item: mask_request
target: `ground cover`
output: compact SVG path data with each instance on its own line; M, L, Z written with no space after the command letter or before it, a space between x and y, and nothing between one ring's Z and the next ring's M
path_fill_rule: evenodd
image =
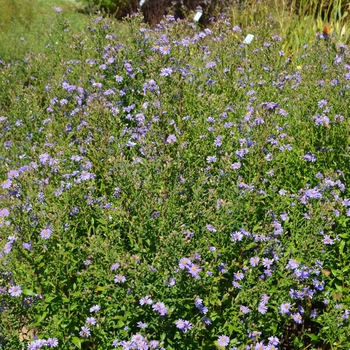
M349 114L348 110L350 70L348 46L340 43L335 33L328 35L316 32L312 41L293 57L283 50L284 38L257 27L251 29L255 37L250 45L242 44L247 33L224 14L211 28L200 29L188 21L177 22L170 15L154 30L147 29L138 15L130 16L123 25L100 16L92 18L85 30L72 34L64 12L57 6L52 12L49 31L52 43L16 62L3 60L0 66L1 150L0 264L1 342L4 349L37 349L51 347L62 349L148 349L349 349L349 235L347 227L350 215L349 178Z

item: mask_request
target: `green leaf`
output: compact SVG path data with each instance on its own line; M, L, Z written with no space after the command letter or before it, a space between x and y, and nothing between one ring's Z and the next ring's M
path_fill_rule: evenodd
M22 289L22 293L25 295L34 295L37 294L32 291L33 290L28 289L24 289L23 291Z
M77 337L72 337L72 343L76 345L80 350L81 348L81 344L82 344L81 340Z
M98 221L98 222L103 225L106 226L106 222L102 219L100 218L96 220Z
M45 302L48 303L57 298L57 295L51 295L53 296L45 297Z
M342 282L338 280L335 282L335 286L337 290L337 291L341 292L343 291Z
M32 324L35 326L40 326L41 322L41 321L45 319L47 315L47 312L45 312L40 316L41 315L37 315L36 322Z
M244 250L249 250L253 248L257 247L258 244L256 242L252 242L244 247L246 249Z
M78 307L78 304L74 304L70 307L70 311L72 311Z
M318 341L319 337L316 335L312 333L308 335L311 339L313 341Z

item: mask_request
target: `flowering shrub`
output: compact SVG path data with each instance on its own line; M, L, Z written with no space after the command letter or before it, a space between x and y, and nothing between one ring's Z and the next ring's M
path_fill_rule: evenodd
M40 348L79 349L262 349L321 348L344 349L349 347L349 235L347 226L350 216L349 179L348 114L350 68L345 59L349 49L317 34L314 42L292 61L282 51L283 40L279 36L257 37L245 52L243 31L223 16L212 28L196 31L192 23L174 21L170 15L154 31L142 26L138 15L128 19L129 33L125 38L112 22L101 17L94 18L84 33L72 37L60 27L62 12L58 11L54 32L62 36L63 44L38 55L31 54L23 63L1 62L0 100L6 101L0 119L1 137L1 184L0 233L2 248L0 260L1 346L5 349Z

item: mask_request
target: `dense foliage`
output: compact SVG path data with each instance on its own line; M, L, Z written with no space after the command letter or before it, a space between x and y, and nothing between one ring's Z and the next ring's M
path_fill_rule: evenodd
M312 43L303 47L300 57L289 57L282 49L284 38L256 29L250 46L242 43L247 33L224 16L210 28L199 30L193 23L176 21L170 15L153 31L142 25L139 15L128 18L128 36L119 31L119 24L100 17L94 18L84 32L73 36L61 10L57 8L50 21L50 39L44 51L17 62L0 62L1 177L0 238L2 250L0 260L0 332L2 348L117 349L271 349L345 349L350 347L349 322L349 234L347 226L350 217L349 174L349 115L348 108L350 71L348 46L338 43L335 35L316 34Z

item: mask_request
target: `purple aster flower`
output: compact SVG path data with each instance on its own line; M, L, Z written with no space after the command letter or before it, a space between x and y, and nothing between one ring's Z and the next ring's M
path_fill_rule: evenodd
M343 315L342 314L342 319L348 319L348 318L350 314L349 310L347 309L345 309Z
M239 271L233 274L235 279L239 281L243 279L244 278L244 274L241 272Z
M237 231L232 233L231 232L231 237L234 242L241 241L243 238L243 234L241 232Z
M293 270L297 268L298 268L299 264L296 259L289 259L289 261L287 265L286 266L287 269L291 269Z
M11 287L10 287L8 291L11 296L16 297L20 296L22 293L21 287L19 286L13 286Z
M321 108L328 104L328 101L323 99L324 100L320 100L318 103L318 107L322 107Z
M181 319L178 319L175 323L177 328L181 330L183 330L183 329L185 325L185 320Z
M9 179L7 179L3 181L1 185L1 186L3 189L7 189L11 187L12 183L13 182Z
M206 325L210 325L212 322L209 318L205 317L204 317L200 320L203 321Z
M17 178L18 178L19 174L20 173L16 170L10 170L8 173L8 179Z
M94 177L92 175L91 173L86 171L82 171L81 176L80 174L80 179L84 181L86 181Z
M53 231L51 230L53 229L47 228L46 228L42 230L40 234L40 237L46 240L49 239Z
M148 325L147 324L140 321L138 323L137 321L137 326L142 329L144 329L148 328Z
M208 308L205 306L199 308L200 313L204 314L204 315L208 313L209 309L208 311Z
M83 261L83 264L86 266L90 266L92 264L92 260L90 259L86 259L88 260Z
M149 343L150 347L154 349L158 347L159 345L159 341L155 340L151 340Z
M204 300L198 297L195 299L195 306L198 308L202 306L203 301Z
M86 323L90 325L96 325L97 321L94 317L89 317L86 319Z
M209 163L215 163L217 161L217 157L215 156L209 156L206 158L208 164Z
M186 320L184 322L183 332L187 332L187 331L192 329L192 323Z
M35 350L40 349L45 346L46 346L46 340L42 339L38 339L33 341L29 344L27 349L30 350Z
M190 273L192 277L197 277L197 276L201 271L201 270L200 266L193 264L190 265L192 266L187 267L188 272Z
M58 339L56 338L48 338L47 341L47 346L53 348L57 347L58 345Z
M100 310L100 306L99 305L95 305L90 308L90 312L96 312Z
M49 154L41 154L40 156L39 154L39 159L41 164L43 165L48 162L50 158L51 158Z
M166 77L171 75L173 71L172 68L162 68L161 71L160 76L162 76Z
M222 144L222 136L220 135L219 134L215 140L214 139L214 144L216 147L220 147Z
M230 341L229 337L228 337L225 335L221 335L218 339L218 345L221 346L226 346L228 345Z
M116 275L114 279L115 282L118 283L122 283L126 281L126 277L122 275Z
M261 332L259 331L254 330L254 331L249 332L248 337L251 338L255 338L259 336L260 334L261 336Z
M178 264L180 268L180 269L184 270L186 268L190 267L192 263L191 260L185 257L181 259L180 258L179 264Z
M305 191L305 195L308 199L309 198L315 199L322 198L322 195L318 190L314 189L310 189Z
M264 345L263 341L257 343L256 344L254 348L254 350L265 350L269 349L270 350L269 347L264 346Z
M141 299L140 300L139 302L141 306L146 305L144 304L150 305L154 304L153 303L152 299L148 296L145 297Z
M208 68L212 68L216 66L216 63L212 61L208 62L207 62L205 67Z
M264 304L268 303L268 302L270 298L267 294L263 294L261 298L261 303L265 303Z
M279 310L280 308L280 313L283 314L289 315L288 314L290 313L291 305L290 303L284 303L280 305Z
M166 55L170 53L170 47L169 45L167 46L160 46L158 50L159 50L159 51L162 55Z
M175 323L177 328L183 331L183 332L187 332L188 329L189 331L192 327L192 325L189 321L181 319L178 319Z
M219 273L223 274L227 272L226 266L228 265L224 263L220 263L218 267Z
M305 309L300 305L298 305L298 309L301 315L305 313Z
M282 213L280 216L282 220L282 221L286 221L289 217L287 213Z
M237 281L233 281L232 284L235 288L240 289L242 289L242 287Z
M163 302L158 302L152 306L152 309L158 312L162 316L166 315L168 310L167 309Z
M119 268L120 266L120 264L119 263L115 263L111 265L111 270L113 271Z
M249 149L245 148L244 149L236 150L235 153L237 158L242 159L243 159L245 155L249 153Z
M87 327L83 326L82 328L81 326L81 332L80 330L79 335L83 338L87 338L89 337L91 333L90 334L90 329Z
M246 314L250 312L250 311L249 307L242 305L240 307L240 311L244 314Z
M201 257L199 253L195 253L193 257L194 260L201 261Z
M266 313L268 309L266 305L265 304L261 302L258 307L258 311L259 313L264 314Z
M166 142L167 143L169 144L174 143L178 140L177 139L175 135L172 134L168 136Z
M311 317L313 318L317 318L318 316L317 311L318 310L315 309L311 310Z
M254 257L250 258L250 264L254 267L255 267L259 264L260 258L258 257Z
M325 235L323 239L323 243L327 245L332 245L334 244L334 240L331 239L329 235Z
M24 249L26 249L30 251L32 248L32 242L26 242L28 243L23 243L23 245L22 245Z
M10 213L8 209L6 208L4 208L0 210L0 218L8 217Z
M4 252L5 254L9 254L12 248L11 242L7 242L4 247Z
M217 232L217 230L213 225L209 224L207 224L206 227L208 230L208 231L213 232Z
M240 162L236 162L232 164L231 167L233 170L237 170L241 167L241 163Z
M237 33L241 33L242 31L237 25L233 27L232 30Z
M269 344L276 346L278 345L280 341L279 340L277 337L273 336L272 336L268 338L269 342Z
M273 259L263 258L262 261L263 266L267 268L270 268L273 263Z
M304 160L305 160L309 162L315 162L316 160L316 156L314 154L308 153L306 155L305 153Z
M300 313L296 313L292 315L292 316L294 320L297 324L302 324L302 315L301 317Z

